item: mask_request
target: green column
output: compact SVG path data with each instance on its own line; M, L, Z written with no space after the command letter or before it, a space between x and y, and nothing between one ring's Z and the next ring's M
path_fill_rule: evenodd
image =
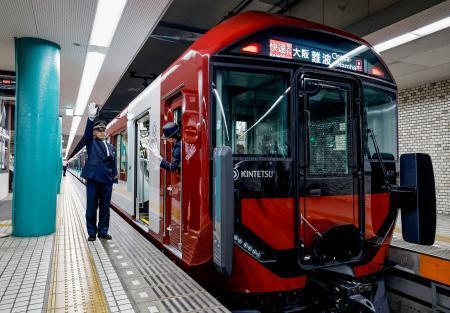
M57 180L57 193L60 194L60 188L62 176L62 163L63 159L62 154L62 141L61 143L62 137L62 119L60 116L58 119L58 124L57 139L58 137L57 144L57 151L56 159L57 165L58 165L56 170L57 172L56 174L58 179Z
M15 151L15 169L13 203L13 235L18 237L39 236L50 234L55 232L57 195L57 190L56 186L58 181L56 156L58 147L58 126L60 75L60 47L56 44L45 40L34 38L20 38L15 40L16 72Z

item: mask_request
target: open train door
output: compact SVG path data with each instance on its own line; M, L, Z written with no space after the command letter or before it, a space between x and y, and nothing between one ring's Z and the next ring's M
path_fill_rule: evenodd
M364 240L364 190L363 181L364 167L362 151L362 118L363 110L361 98L361 88L359 82L350 76L346 78L323 72L303 72L296 74L300 108L299 115L299 148L298 152L299 168L299 201L298 220L300 224L299 231L299 263L302 268L309 269L340 265L357 260L361 257Z
M172 172L167 170L161 169L163 172L163 193L165 196L165 200L164 213L166 225L165 238L166 247L181 259L182 255L182 187L182 163L181 161L179 168ZM182 129L181 121L182 119L182 97L180 96L170 99L170 101L166 101L166 112L167 120L162 123L174 122ZM172 161L172 152L173 144L166 140L163 141L164 149L163 157L170 162Z

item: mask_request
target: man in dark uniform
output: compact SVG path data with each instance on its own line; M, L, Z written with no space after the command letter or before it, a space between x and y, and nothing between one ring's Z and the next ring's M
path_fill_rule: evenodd
M113 238L108 234L110 214L110 203L112 192L112 184L118 182L117 175L116 161L114 151L114 147L106 141L106 123L103 121L98 121L94 123L98 108L94 102L89 105L89 113L84 135L88 158L80 176L86 179L87 195L86 223L88 234L88 240L93 242L96 238L96 234L100 238L108 240ZM99 208L99 221L98 228L96 224L97 216L97 208Z
M172 122L167 122L163 127L163 135L162 139L172 143L174 143L172 150L172 161L170 162L162 158L156 145L151 145L150 150L155 157L160 160L160 167L164 169L168 170L172 172L178 170L181 160L181 139L180 128L176 123Z

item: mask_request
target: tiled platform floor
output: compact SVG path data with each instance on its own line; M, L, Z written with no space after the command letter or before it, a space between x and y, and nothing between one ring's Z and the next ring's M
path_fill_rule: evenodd
M6 237L0 239L0 312L42 312L46 304L46 290L51 258L54 235L44 236L45 237L31 238Z
M401 218L399 213L397 220L394 237L391 243L392 246L417 252L417 253L422 254L439 257L446 260L450 260L450 215L439 214L437 215L436 236L434 245L430 246L426 246L413 244L405 242L402 237L401 228Z
M119 216L111 210L110 234L114 237L112 241L100 241L109 258L101 257L102 260L106 259L111 261L131 301L133 308L136 312L156 313L177 312L229 312L221 304L148 241ZM85 198L84 186L72 177L75 192L83 202ZM109 289L104 289L108 299L112 296ZM111 307L113 313L116 307ZM113 288L114 297L116 296Z

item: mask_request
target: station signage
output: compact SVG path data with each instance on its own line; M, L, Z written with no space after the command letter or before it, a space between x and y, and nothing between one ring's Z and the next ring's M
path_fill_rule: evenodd
M14 95L16 87L16 82L15 77L11 75L7 75L0 73L0 95Z
M11 78L4 78L0 77L0 89L7 90L14 90L15 88L15 79Z
M273 39L269 39L269 55L273 57L305 61L317 64L328 66L334 65L334 67L347 69L354 71L363 72L364 70L362 57L348 57L341 53L334 51L326 50L315 47L311 47L306 45L302 45Z

